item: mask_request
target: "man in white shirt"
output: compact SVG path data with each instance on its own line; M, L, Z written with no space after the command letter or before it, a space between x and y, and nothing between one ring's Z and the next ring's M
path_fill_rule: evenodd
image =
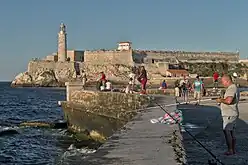
M111 91L112 89L112 83L108 80L107 79L106 85L106 89L104 90Z

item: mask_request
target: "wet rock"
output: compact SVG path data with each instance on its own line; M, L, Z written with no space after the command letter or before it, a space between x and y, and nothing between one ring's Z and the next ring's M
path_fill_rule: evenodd
M26 85L24 84L28 85L31 85L32 83L32 78L31 74L30 76L28 72L24 72L19 74L18 74L12 82L12 85L18 86L19 85Z
M0 128L0 136L4 136L18 134L19 132L15 129L14 128L4 127L5 128Z

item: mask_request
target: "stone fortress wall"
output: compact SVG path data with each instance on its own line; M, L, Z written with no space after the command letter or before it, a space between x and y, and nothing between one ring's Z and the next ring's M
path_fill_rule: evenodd
M84 54L84 62L87 64L91 64L95 65L95 64L99 65L116 64L130 65L130 66L134 65L134 62L132 56L132 50L98 50L94 51L85 51Z
M200 62L223 62L238 63L239 61L239 52L233 53L235 52L197 52L177 51L161 51L143 50L135 50L133 51L136 56L139 55L140 55L144 56L144 63L158 62L161 61L172 61L173 59L177 61L186 62L191 62L195 63Z

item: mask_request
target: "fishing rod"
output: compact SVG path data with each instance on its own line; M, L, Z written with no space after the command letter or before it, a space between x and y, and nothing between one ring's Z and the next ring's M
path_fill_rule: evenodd
M184 128L185 132L189 135L204 149L219 163L222 165L225 165L221 160L216 157L218 156L216 156L208 149L193 135L192 136L191 132ZM153 102L159 107L169 116L177 123L174 124L180 124L177 122L179 121L175 119L166 109L155 101ZM176 105L180 105L180 103L176 98ZM208 100L214 100L214 98L210 99ZM146 95L149 97L147 94ZM209 162L210 164L210 159Z

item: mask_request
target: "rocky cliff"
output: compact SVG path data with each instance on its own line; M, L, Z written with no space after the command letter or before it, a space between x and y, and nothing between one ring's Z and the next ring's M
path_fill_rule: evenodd
M23 86L30 87L34 86L47 87L59 87L64 86L64 83L67 82L80 81L81 79L82 71L86 71L88 82L93 82L97 80L101 71L105 72L106 76L113 81L121 81L126 80L127 82L127 77L131 70L131 66L119 65L87 65L83 63L77 62L62 62L40 61L30 61L28 65L28 71L18 74L12 82L11 86Z
M102 70L105 73L108 79L114 82L123 83L128 81L128 75L131 72L132 66L129 66L121 64L111 64L107 65L93 64L86 64L82 62L62 62L40 61L30 61L28 65L28 69L27 71L16 76L12 82L12 86L29 86L52 87L59 87L64 86L65 82L81 81L82 69L86 72L88 83L94 82L99 78L99 74ZM248 67L240 64L214 63L187 63L185 62L181 64L188 68L189 73L199 74L201 76L212 76L215 71L222 73L224 72L229 73L235 72L240 74L244 74L247 70ZM164 73L166 69L163 65L149 64L145 64L148 74L149 84L158 85L166 77L163 77ZM167 79L168 83L174 84L174 78L172 83L172 79Z

